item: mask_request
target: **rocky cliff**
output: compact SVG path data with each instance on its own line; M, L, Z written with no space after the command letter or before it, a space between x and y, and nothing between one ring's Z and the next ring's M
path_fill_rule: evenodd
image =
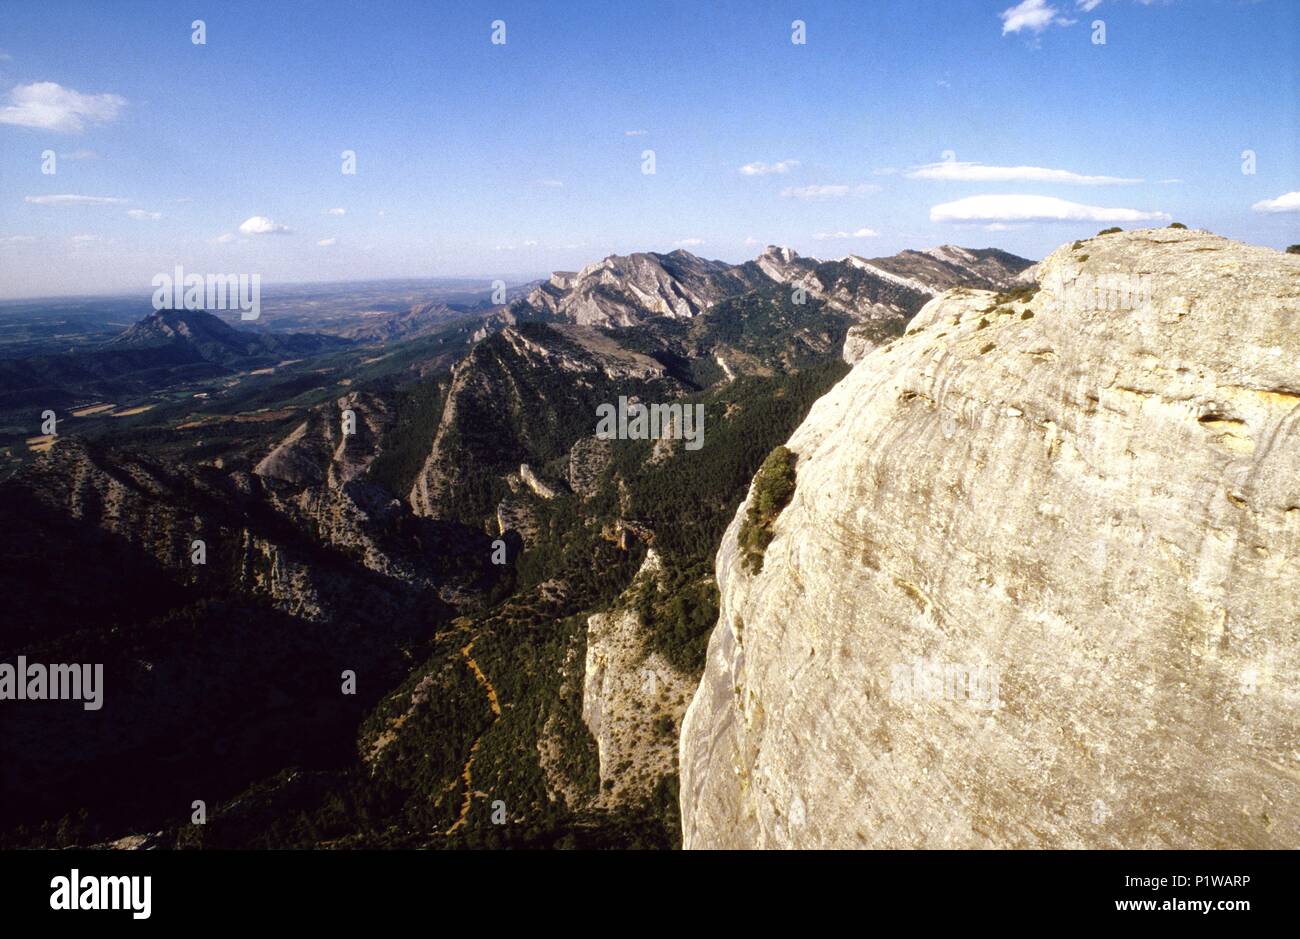
M642 625L637 611L617 604L614 609L588 617L582 717L597 745L601 786L600 806L648 799L661 779L675 770L675 732L690 696L693 682L660 653L646 648ZM629 590L644 589L644 581L658 576L663 566L653 547Z
M1300 305L1300 259L1197 232L1165 229L1106 235L1060 248L1036 269L1038 287L1007 293L952 289L925 305L901 338L872 351L815 407L787 445L798 455L795 495L775 521L759 574L742 568L737 540L749 500L737 512L716 559L721 605L703 679L686 716L680 742L684 842L687 847L1195 847L1300 847Z

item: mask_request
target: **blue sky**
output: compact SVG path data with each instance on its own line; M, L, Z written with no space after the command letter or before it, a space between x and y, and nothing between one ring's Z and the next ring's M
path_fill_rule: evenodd
M1250 242L1281 247L1300 239L1300 4L1286 0L1100 0L638 3L154 3L8 3L0 16L0 297L148 290L151 277L180 263L189 271L260 273L267 282L410 276L522 276L578 267L611 253L676 248L737 262L776 242L816 256L877 255L942 243L1002 247L1033 258L1113 223L1131 228L1177 220ZM340 173L344 150L356 152L357 174ZM206 45L193 45L190 23L206 23ZM806 44L791 43L793 20L806 23ZM54 175L41 173L46 150L59 154ZM496 19L506 23L505 45L490 42ZM1106 44L1093 43L1093 20L1105 21ZM655 174L642 173L644 150L655 153ZM1245 150L1254 152L1254 173L1242 172Z

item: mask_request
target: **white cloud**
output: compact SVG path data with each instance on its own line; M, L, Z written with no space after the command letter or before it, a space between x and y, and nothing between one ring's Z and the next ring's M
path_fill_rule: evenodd
M563 180L547 178L549 179L540 179L536 181L538 185L549 188L564 188Z
M1281 213L1300 212L1300 191L1293 191L1271 199L1263 200L1252 205L1253 211L1272 214Z
M625 137L637 137L646 136L648 132L645 130L629 130L624 132Z
M873 184L859 184L857 185L812 185L800 187L788 187L781 192L781 196L809 201L843 198L850 195L859 195L879 191L880 187Z
M82 94L53 82L37 82L16 87L9 93L10 105L0 109L0 122L20 126L65 133L80 133L87 122L92 123L105 122L114 119L127 101L116 94Z
M129 209L126 214L130 217L137 220L159 220L162 216L160 212L151 212L140 209Z
M1171 216L1160 212L1149 212L1126 208L1112 208L1087 205L1047 196L1018 195L990 195L974 196L934 206L930 211L930 220L937 222L1019 222L1042 221L1129 221L1166 220Z
M289 228L275 222L270 218L262 216L253 216L243 222L239 227L240 233L247 235L282 234L286 234L292 232Z
M31 243L36 240L34 236L26 235L0 236L0 244L22 244Z
M318 240L317 245L321 247L331 247L337 244L337 238L325 238L327 239Z
M745 238L744 243L747 246L754 246L760 244L760 240L751 235Z
M775 174L784 174L800 165L799 160L783 160L778 162L770 164L759 161L749 163L739 167L738 171L743 175L750 176L761 176Z
M332 216L342 216L346 215L346 208L331 208L324 211L324 214Z
M705 244L704 240L697 238L685 238L674 243L674 247L695 247Z
M1050 5L1044 0L1022 0L1022 2L1003 11L1000 15L1003 24L1002 34L1016 33L1026 29L1036 34L1042 32L1052 25L1069 25L1075 21L1061 15L1058 9Z
M237 239L233 233L225 233L215 238L215 243L220 244L229 244L235 242Z
M1083 175L1066 170L1029 166L997 166L974 162L943 161L915 167L906 174L908 178L934 180L973 182L1029 181L1085 185L1116 185L1141 183L1142 179Z
M524 240L523 245L525 247L534 247L538 245L538 241L534 239Z
M111 197L87 196L71 194L59 194L55 195L26 196L24 202L41 205L106 205L125 204L128 200L123 198Z
M79 245L96 243L100 241L100 236L93 234L79 234L70 237L69 241L74 245Z
M1082 12L1090 12L1097 7L1101 5L1102 0L1076 0L1076 5Z
M815 234L814 239L819 240L857 239L877 237L879 233L877 231L863 227L851 232L847 231L843 231Z

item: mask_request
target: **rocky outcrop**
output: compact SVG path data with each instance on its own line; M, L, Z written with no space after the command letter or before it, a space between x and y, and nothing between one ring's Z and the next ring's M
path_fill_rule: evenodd
M787 446L798 454L795 497L777 518L760 574L742 570L736 536L749 501L741 505L717 556L721 606L702 681L684 721L680 744L684 840L686 847L1296 848L1300 842L1300 349L1300 259L1197 232L1161 229L1103 236L1058 249L1039 266L1037 292L952 291L925 305L902 337L871 352L814 408Z
M851 365L855 364L867 355L877 344L868 327L861 325L856 325L848 329L843 348L842 356L845 362Z
M582 498L590 498L598 492L604 480L612 461L613 446L609 440L593 436L581 438L574 443L569 454L567 480L570 488Z
M558 490L538 476L527 463L520 465L519 472L521 480L533 494L544 500L554 499L558 494Z
M676 730L688 703L693 681L670 664L659 652L646 650L640 619L636 610L617 604L611 611L591 616L588 621L582 717L598 746L601 787L598 805L606 807L639 802L649 797L660 780L674 770L676 754ZM662 571L659 557L652 547L630 589L634 591Z

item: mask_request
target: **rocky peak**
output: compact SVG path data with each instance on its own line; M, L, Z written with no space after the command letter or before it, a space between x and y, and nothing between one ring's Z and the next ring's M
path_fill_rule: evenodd
M792 248L770 245L758 256L755 262L760 269L769 277L778 282L785 282L805 272L797 262L803 260Z
M946 244L927 249L922 252L942 262L961 265L970 265L976 262L977 258L968 250L951 244Z

